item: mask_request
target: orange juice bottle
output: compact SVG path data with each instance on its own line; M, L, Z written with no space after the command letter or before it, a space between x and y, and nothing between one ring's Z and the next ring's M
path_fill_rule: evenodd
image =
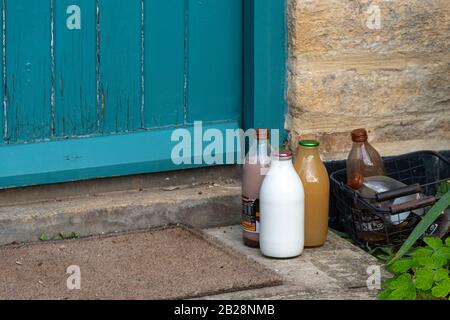
M329 176L324 164L321 159L318 148L320 142L312 140L303 140L299 142L299 147L294 165L296 170L302 181L305 192L305 247L320 247L326 243L328 231L329 207L330 183Z

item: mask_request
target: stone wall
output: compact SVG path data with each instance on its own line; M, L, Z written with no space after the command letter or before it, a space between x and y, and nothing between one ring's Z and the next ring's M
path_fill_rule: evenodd
M450 0L288 0L289 52L289 89L288 93L289 111L285 127L290 131L292 146L295 150L299 138L316 138L322 142L322 152L325 159L342 159L346 157L351 145L349 131L359 127L366 127L370 133L370 139L382 155L393 155L423 149L450 150Z

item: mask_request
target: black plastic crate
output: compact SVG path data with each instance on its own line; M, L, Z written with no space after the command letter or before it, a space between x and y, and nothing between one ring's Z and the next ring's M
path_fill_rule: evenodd
M382 199L392 199L400 195L421 193L422 197L410 204L402 207L390 206L378 206L379 201L374 197L366 198L346 185L347 180L346 169L335 171L330 176L332 187L332 207L335 211L335 221L345 232L349 234L356 243L363 247L384 246L400 246L420 220L423 215L437 199L435 197L440 184L450 179L450 159L432 151L421 151L389 158L384 160L387 175L409 186L389 193L377 195ZM403 213L400 218L399 213Z

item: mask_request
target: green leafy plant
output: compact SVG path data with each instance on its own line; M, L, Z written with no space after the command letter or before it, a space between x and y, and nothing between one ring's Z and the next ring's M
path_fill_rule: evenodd
M394 254L391 249L378 250L373 252L381 259L387 261L387 269L394 274L394 277L384 282L382 287L383 289L378 297L383 300L413 300L418 298L427 299L450 299L450 279L449 272L450 250L450 238L447 238L445 242L438 238L428 237L422 239L426 246L422 247L415 247L416 243L425 233L431 225L450 205L450 181L446 181L439 185L436 196L439 200L427 213L406 240L398 252Z
M394 277L384 282L382 287L383 291L379 294L379 298L383 300L414 300L418 298L427 299L450 299L450 278L449 273L450 251L450 238L447 238L445 242L438 238L429 237L424 239L426 246L418 248L407 258L399 259L393 262L388 266L388 270L394 274Z
M399 250L396 254L390 261L388 264L389 265L393 263L401 258L414 246L418 239L422 237L428 229L436 220L450 205L450 190L440 197L439 201L429 210L407 239Z
M74 232L67 234L63 232L60 232L52 236L48 236L44 233L39 236L39 240L42 241L53 241L62 240L79 239L81 235L77 232Z

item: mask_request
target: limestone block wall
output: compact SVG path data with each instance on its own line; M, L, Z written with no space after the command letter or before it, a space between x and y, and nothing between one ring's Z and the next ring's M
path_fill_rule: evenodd
M450 150L450 0L288 0L289 54L289 83L288 96L289 110L285 127L290 131L292 148L295 149L299 138L315 138L321 140L324 159L345 159L351 145L350 130L360 127L366 127L370 133L370 140L383 155L393 155L423 149Z

